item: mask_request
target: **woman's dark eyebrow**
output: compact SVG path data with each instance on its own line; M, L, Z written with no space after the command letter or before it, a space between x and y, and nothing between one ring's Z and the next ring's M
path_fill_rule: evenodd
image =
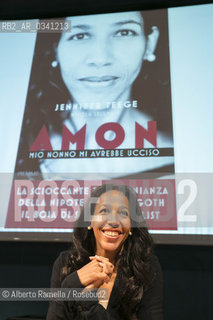
M125 21L120 21L115 23L114 25L119 26L126 24L135 24L140 26L141 27L142 27L142 23L134 20L123 20Z
M80 25L71 26L71 31L72 29L76 29L79 28L77 29L87 30L91 29L91 26L90 25L82 24Z
M128 210L128 207L124 206L119 207L122 209L124 209Z
M120 21L113 24L114 25L116 26L120 26L126 24L135 24L140 26L141 27L142 27L142 23L134 20L123 20L125 21ZM92 28L92 26L85 24L81 24L77 25L71 26L71 30L73 29L77 29L88 30Z
M111 204L107 203L103 203L102 205L101 203L101 208L104 207L110 208L113 206ZM119 207L122 209L124 209L128 210L128 207L124 206Z

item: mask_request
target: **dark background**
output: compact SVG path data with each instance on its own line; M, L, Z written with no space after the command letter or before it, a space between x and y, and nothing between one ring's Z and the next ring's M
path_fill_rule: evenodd
M60 16L65 16L77 14L85 14L103 12L121 11L138 9L139 10L147 9L164 8L185 5L193 5L207 3L212 3L212 1L200 0L89 0L27 0L0 0L0 19L15 19L55 17Z
M156 252L162 267L164 276L164 320L213 320L213 248L209 246L157 245ZM85 14L139 9L150 9L161 8L184 5L192 5L206 3L210 3L213 1L187 0L96 0L91 1L83 0L59 0L55 1L45 0L8 0L0 1L0 20L12 19L39 18L65 16L79 14ZM69 243L43 242L7 242L2 241L0 244L0 287L22 288L25 287L48 287L53 263L60 251L65 250L69 247ZM41 315L45 316L48 306L48 302L0 302L0 320L4 320L11 316L20 315Z
M155 250L161 264L163 270L164 280L164 320L213 320L213 315L212 305L213 299L213 251L211 246L192 246L158 245ZM61 250L65 250L70 246L66 243L58 243L52 242L46 243L34 242L2 242L0 246L0 287L23 288L42 288L49 287L52 265ZM0 319L4 320L11 316L20 315L45 315L48 307L48 302L0 302Z

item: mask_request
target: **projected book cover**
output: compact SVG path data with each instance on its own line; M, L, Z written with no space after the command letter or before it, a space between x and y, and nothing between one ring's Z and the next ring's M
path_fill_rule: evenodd
M72 17L65 18L63 22L69 22L72 29L68 31L38 33L36 41L17 158L15 172L15 176L6 223L6 228L70 228L93 187L104 182L115 182L132 186L138 194L142 212L150 229L167 229L175 230L177 226L175 205L174 160L169 51L167 10L141 12L137 11Z

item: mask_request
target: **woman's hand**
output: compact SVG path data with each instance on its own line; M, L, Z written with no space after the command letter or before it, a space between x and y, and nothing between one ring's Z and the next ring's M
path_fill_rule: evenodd
M83 285L88 289L97 288L103 284L104 282L108 283L112 274L114 267L112 263L110 263L108 258L106 258L99 256L93 256L95 257L90 257L91 262L90 262L86 265L77 271L80 280Z
M90 259L90 260L94 261L95 260L99 261L99 265L103 267L103 272L107 273L109 277L111 277L114 269L114 265L108 260L110 259L100 256L96 256L98 255L89 257Z

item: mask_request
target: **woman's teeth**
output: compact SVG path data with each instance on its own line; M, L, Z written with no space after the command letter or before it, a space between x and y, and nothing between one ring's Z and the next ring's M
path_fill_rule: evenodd
M113 236L118 236L119 234L119 232L103 231L106 235Z

